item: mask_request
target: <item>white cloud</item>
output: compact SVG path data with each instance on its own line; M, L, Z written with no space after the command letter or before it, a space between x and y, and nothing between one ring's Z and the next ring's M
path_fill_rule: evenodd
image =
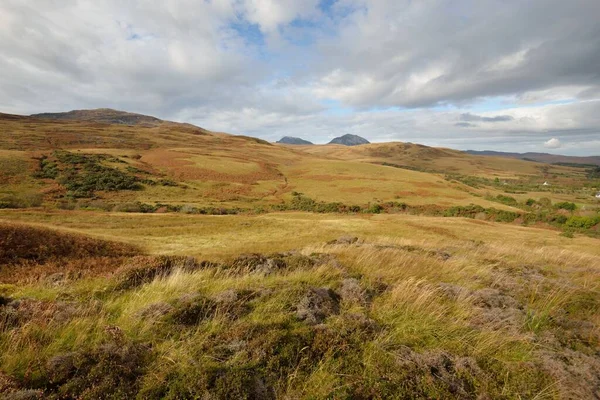
M305 0L301 1L293 0L244 0L242 7L246 13L247 17L250 22L258 24L263 32L270 33L276 30L279 26L291 22L297 18L304 18L316 15L316 10L319 0Z
M550 139L544 143L544 147L548 148L549 149L556 149L562 147L562 144L560 140L556 138L552 138Z
M600 80L595 67L600 61L600 27L595 16L600 14L600 2L585 0L533 0L528 2L459 0L451 5L444 1L374 0L337 0L328 12L320 11L320 0L147 0L143 1L43 0L0 0L0 112L26 113L100 107L110 107L196 123L210 129L255 135L274 140L286 133L321 142L342 132L357 133L374 141L405 140L445 146L538 151L550 136L562 142L561 151L587 153L597 151L600 119Z

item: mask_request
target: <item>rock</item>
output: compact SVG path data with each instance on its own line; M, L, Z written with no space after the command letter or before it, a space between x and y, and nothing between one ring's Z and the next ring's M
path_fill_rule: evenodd
M296 308L296 313L298 318L310 324L317 324L323 322L329 315L339 314L339 297L333 290L326 288L310 288L298 304Z
M285 261L281 258L269 257L259 254L247 254L239 257L232 262L232 267L242 272L247 273L255 272L256 273L267 275L286 267Z
M365 290L361 287L360 282L356 279L352 278L348 278L343 280L340 288L338 292L342 300L346 302L365 304L367 301L367 295Z

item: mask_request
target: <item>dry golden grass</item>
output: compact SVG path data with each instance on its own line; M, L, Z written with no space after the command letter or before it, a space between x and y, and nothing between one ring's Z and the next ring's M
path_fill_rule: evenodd
M361 235L368 239L389 238L393 239L414 238L443 242L462 241L481 241L506 245L518 245L579 251L600 256L600 250L596 239L581 236L574 240L560 236L558 231L458 218L428 217L405 215L330 215L291 212L256 215L214 216L172 214L131 214L84 211L53 211L49 212L0 210L0 221L16 221L109 239L138 245L153 254L184 254L207 258L234 255L245 252L261 252L282 251L303 247L315 242L324 242L346 234Z
M320 201L363 205L387 201L399 201L414 205L435 205L445 207L474 203L486 207L511 209L504 205L488 201L483 197L503 193L497 188L475 188L443 179L449 173L493 178L542 181L556 176L552 184L577 186L582 181L584 170L553 166L542 172L544 164L500 158L471 156L457 151L400 143L375 144L355 147L333 146L286 146L265 144L252 139L207 131L184 124L161 122L134 126L71 120L60 121L0 115L0 194L27 192L43 193L50 205L62 193L53 181L31 178L37 164L33 158L60 148L85 154L110 154L131 166L148 172L156 179L169 178L181 183L179 187L160 187L145 185L144 190L98 193L103 201L117 203L141 201L147 203L188 204L197 206L253 208L289 201L291 192L296 191ZM555 200L576 200L581 204L588 204L593 199L575 199L574 193L554 194L541 192L530 195L549 197ZM398 164L427 171L420 172L380 165L382 163ZM517 196L523 201L528 194Z
M47 395L60 393L92 399L100 388L110 397L171 398L214 396L218 398L256 397L265 398L447 398L593 398L600 376L600 362L595 355L600 345L600 251L594 240L583 237L566 239L551 231L468 220L403 216L332 216L297 213L282 213L254 216L123 215L95 213L2 212L2 219L17 219L63 231L81 232L136 244L155 254L199 255L199 259L221 260L223 264L198 265L186 258L136 257L128 268L110 278L71 278L59 284L43 281L2 287L4 297L32 299L3 306L13 314L0 323L1 369L15 379L16 387L44 389ZM233 267L238 253L283 251L294 247L300 252L245 261L242 269ZM132 267L149 278L134 284L122 285ZM300 317L300 306L304 312L320 312L321 324L313 325ZM326 287L334 297L308 301L305 296ZM98 365L101 379L87 365L92 361ZM330 240L349 233L360 239ZM319 301L334 302L334 308L320 308ZM66 372L60 379L51 368ZM77 370L69 369L72 362L80 363ZM122 380L113 375L127 371Z
M470 156L453 150L398 143L357 146L282 146L147 118L135 126L82 121L56 121L0 115L0 195L17 195L28 201L43 192L46 207L0 211L0 397L183 399L187 398L351 398L576 399L597 397L600 381L600 247L595 239L577 234L571 239L554 230L467 219L394 214L319 214L296 212L211 216L170 213L144 214L55 209L54 204L65 191L56 181L32 177L39 156L60 148L85 154L108 154L119 159L102 162L124 172L128 166L146 171L145 178L176 180L177 185L146 184L143 190L96 193L95 205L136 202L251 208L291 201L293 191L319 201L361 205L392 201L441 207L473 204L510 210L509 206L489 200L504 192L493 178L516 180L527 186L526 193L509 194L522 202L531 197L575 202L592 210L593 203L583 196L584 170L506 159ZM550 176L557 190L540 192L535 182ZM118 113L100 110L85 117L120 118ZM445 178L447 173L463 174L460 182ZM407 166L424 172L380 164Z

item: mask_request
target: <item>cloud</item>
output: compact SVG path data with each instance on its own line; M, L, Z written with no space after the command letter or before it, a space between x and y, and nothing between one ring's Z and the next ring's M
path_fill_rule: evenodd
M467 121L490 122L503 122L510 121L514 119L512 116L508 115L500 115L492 117L487 117L476 115L469 113L463 113L460 117L462 121Z
M548 148L549 149L554 149L561 148L562 146L562 144L560 140L556 138L552 138L545 142L544 143L544 147Z
M273 140L287 134L322 142L342 132L355 133L375 141L401 140L461 148L485 147L502 150L540 150L545 139L552 136L562 143L561 151L576 153L600 152L597 138L600 133L600 76L596 70L600 60L600 27L595 16L600 14L600 2L585 0L534 0L528 1L458 0L450 5L443 1L375 0L300 1L284 0L151 0L132 2L116 0L68 0L57 2L38 0L2 0L0 8L0 112L29 113L100 107L109 107L195 123L209 129L254 135Z
M322 41L327 66L317 84L317 93L356 106L389 106L418 107L451 103L471 102L482 97L512 95L567 86L577 86L581 92L600 87L600 76L594 71L600 60L600 26L595 22L600 11L600 3L586 0L567 2L556 0L511 1L505 2L462 0L450 4L441 1L413 2L406 0L362 0L362 9L341 21L339 34L332 39Z
M462 127L466 128L477 127L477 126L478 125L467 122L459 122L454 124L455 126Z

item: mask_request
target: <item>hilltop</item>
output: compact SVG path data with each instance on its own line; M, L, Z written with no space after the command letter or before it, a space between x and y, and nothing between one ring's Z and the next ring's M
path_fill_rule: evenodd
M42 113L30 115L32 117L37 118L68 121L87 121L111 124L138 125L142 125L155 126L160 124L164 121L155 117L140 114L132 113L106 108L83 110L73 110L68 112L50 113Z
M355 146L364 144L368 144L371 143L367 140L359 136L350 134L345 134L345 135L338 137L335 138L328 143L331 144L339 144L347 146Z
M595 204L596 186L588 179L598 173L587 169L544 164L522 160L470 155L459 151L407 143L381 143L356 146L276 146L258 138L213 132L192 125L161 120L157 118L107 109L55 113L52 118L0 114L0 207L9 208L42 206L56 208L151 212L230 213L293 210L325 212L341 212L401 210L415 212L442 213L450 207L465 207L472 204L487 210L497 209L517 213L529 199L549 198L551 202L575 201L582 206ZM493 218L498 218L494 211L486 212ZM541 185L550 180L551 187Z
M474 203L486 207L495 206L475 190L469 190L460 183L448 181L430 172L388 167L385 163L395 164L394 151L375 160L358 155L344 159L339 153L343 149L360 152L363 147L309 146L296 148L273 145L260 139L214 132L194 126L135 115L132 120L139 124L122 124L131 113L103 109L59 114L53 118L0 115L0 162L3 166L0 181L0 199L9 205L44 204L63 207L95 207L136 210L142 202L152 208L185 206L194 209L226 210L281 206L293 202L296 192L314 201L352 206L369 207L369 203L399 201L414 205L435 204L437 208ZM421 152L439 152L443 150L422 147ZM491 158L480 158L481 165ZM472 165L471 170L480 169L477 165Z
M300 138L287 136L285 136L275 143L287 144L296 145L313 145L313 143L309 141Z

